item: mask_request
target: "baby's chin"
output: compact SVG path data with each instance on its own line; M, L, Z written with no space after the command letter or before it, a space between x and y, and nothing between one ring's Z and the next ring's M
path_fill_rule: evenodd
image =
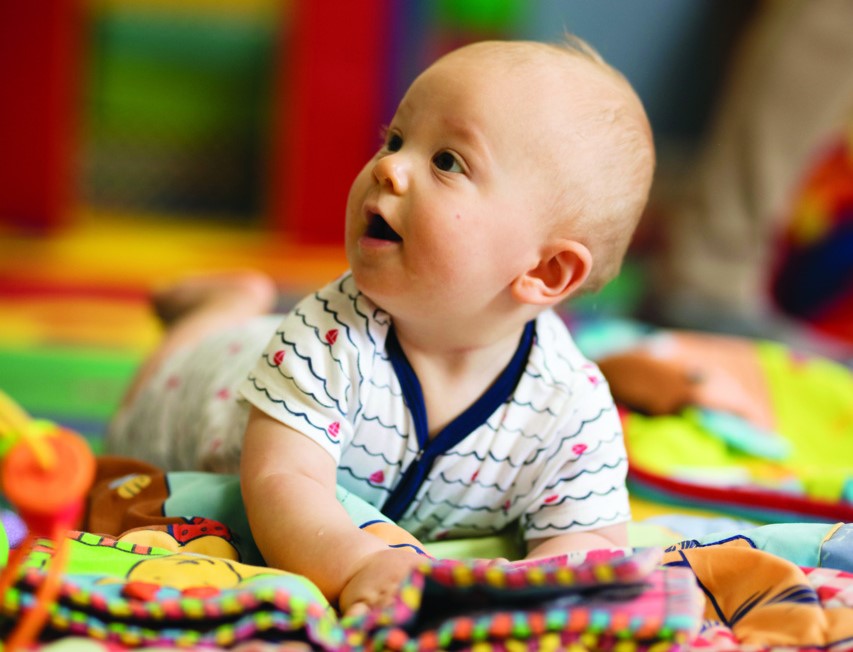
M417 295L404 286L389 284L386 278L376 279L369 276L360 278L354 271L353 276L358 291L378 308L395 319L406 317L410 319L422 319L423 315L420 306L423 302Z
M350 270L357 290L377 306L382 308L381 299L381 293L371 284L367 274L360 271L357 266L353 267L351 266Z

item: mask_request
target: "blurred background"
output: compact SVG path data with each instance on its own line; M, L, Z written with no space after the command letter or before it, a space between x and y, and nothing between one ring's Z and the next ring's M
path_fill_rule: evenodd
M13 383L44 349L103 350L128 354L128 365L155 342L159 332L144 303L150 287L186 273L233 267L259 267L277 276L285 296L298 296L344 271L342 213L350 180L379 143L379 131L414 76L440 54L467 42L490 38L560 39L566 30L586 39L632 82L646 106L655 134L659 163L652 200L622 276L601 295L581 298L570 310L645 320L657 324L794 340L844 358L853 339L853 4L847 0L784 0L723 2L708 0L322 0L48 0L0 3L0 362L0 385ZM69 357L51 373L74 367Z
M733 41L752 12L753 3L715 3L702 0L656 0L647 8L622 0L598 2L543 0L374 0L364 3L264 0L167 2L159 0L52 0L33 7L3 3L4 72L2 221L7 225L47 234L74 222L80 211L120 212L273 228L312 243L339 243L340 191L377 143L378 126L388 120L404 90L417 73L442 53L467 42L488 38L559 39L566 29L585 37L634 83L647 107L661 146L692 144L705 127ZM293 193L309 195L326 210L306 216L285 209L308 207ZM323 178L304 169L317 160L323 162Z

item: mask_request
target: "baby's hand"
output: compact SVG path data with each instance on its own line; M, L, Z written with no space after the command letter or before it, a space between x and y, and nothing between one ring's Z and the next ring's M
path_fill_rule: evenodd
M409 576L413 569L424 563L427 558L404 549L393 549L389 548L374 553L365 558L342 590L339 599L339 610L346 616L356 616L361 615L371 609L389 605L397 594L401 583Z

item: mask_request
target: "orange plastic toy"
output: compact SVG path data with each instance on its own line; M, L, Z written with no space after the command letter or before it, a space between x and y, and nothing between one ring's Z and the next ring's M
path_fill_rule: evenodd
M38 538L54 541L55 551L46 575L35 593L35 602L23 614L5 642L6 649L11 651L28 645L36 639L48 616L48 612L59 591L61 574L66 564L69 548L66 533L79 522L84 506L84 498L94 478L95 460L84 438L71 431L44 420L34 420L6 395L0 391L0 485L7 499L17 510L28 529L27 538L10 553L8 564L0 572L0 598L5 606L10 589L17 579L19 568Z

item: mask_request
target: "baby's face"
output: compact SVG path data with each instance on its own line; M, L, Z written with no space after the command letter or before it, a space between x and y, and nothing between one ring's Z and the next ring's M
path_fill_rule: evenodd
M486 52L467 48L443 58L419 77L408 90L387 130L384 144L358 175L351 188L347 206L346 243L348 259L360 290L395 317L418 319L442 316L449 318L481 314L509 299L508 287L512 280L537 262L551 196L548 170L551 129L564 118L553 107L530 94L543 92L543 81L494 64Z

